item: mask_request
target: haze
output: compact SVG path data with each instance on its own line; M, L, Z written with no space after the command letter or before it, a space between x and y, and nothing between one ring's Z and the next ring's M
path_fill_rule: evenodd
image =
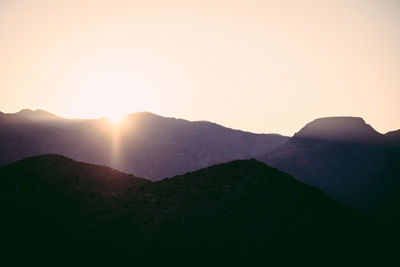
M46 1L0 0L0 111L15 112L24 108L41 108L65 117L95 118L105 116L117 118L124 114L145 110L165 116L180 117L191 120L209 120L230 127L256 132L274 132L291 135L306 123L318 117L346 115L362 117L382 133L399 128L400 70L400 6L398 1L380 0L370 1L192 1Z

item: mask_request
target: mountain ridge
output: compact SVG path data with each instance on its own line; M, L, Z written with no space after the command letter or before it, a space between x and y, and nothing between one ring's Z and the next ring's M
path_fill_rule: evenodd
M262 154L286 141L287 137L274 134L255 134L238 130L234 130L217 124L203 121L193 122L181 119L167 118L147 112L143 112L126 116L121 124L117 126L104 118L89 120L66 119L52 120L26 120L14 115L4 115L8 118L0 121L0 145L3 149L0 153L0 165L4 165L26 157L44 154L60 154L78 160L95 164L107 165L119 170L154 180L199 169L213 163L227 160L251 158ZM35 111L24 111L30 113Z
M5 113L5 115L12 116L16 116L25 118L36 121L47 121L65 119L61 117L54 114L41 109L32 110L30 109L23 109L18 112L14 113Z

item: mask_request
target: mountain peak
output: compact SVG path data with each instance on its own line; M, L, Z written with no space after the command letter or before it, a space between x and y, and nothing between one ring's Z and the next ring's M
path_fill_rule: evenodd
M316 119L313 121L307 124L298 132L293 137L304 138L321 139L335 141L366 142L377 141L381 139L382 135L375 130L360 117L328 117Z
M54 114L48 112L44 110L38 109L34 110L28 109L22 109L22 110L16 113L13 114L19 116L33 120L37 120L41 121L46 120L53 120L60 119L60 117Z

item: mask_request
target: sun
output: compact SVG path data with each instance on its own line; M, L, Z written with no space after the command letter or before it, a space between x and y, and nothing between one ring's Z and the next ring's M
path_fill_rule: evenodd
M118 124L122 121L126 114L117 112L113 113L111 113L106 116L106 118L110 120L113 124Z

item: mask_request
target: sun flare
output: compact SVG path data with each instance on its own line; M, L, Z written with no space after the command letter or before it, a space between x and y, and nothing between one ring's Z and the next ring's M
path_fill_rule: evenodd
M106 118L112 122L114 124L120 124L126 114L122 114L117 113L113 114L109 114Z

